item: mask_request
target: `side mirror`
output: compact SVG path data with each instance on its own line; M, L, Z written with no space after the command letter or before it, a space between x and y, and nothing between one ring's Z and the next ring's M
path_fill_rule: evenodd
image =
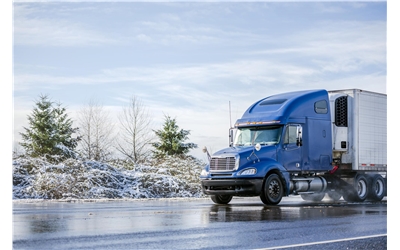
M232 147L233 146L233 142L234 138L233 139L234 135L234 128L230 128L229 131L229 147Z
M204 154L205 153L206 153L209 161L211 161L211 157L205 145L202 150Z
M298 146L302 146L302 128L299 124L299 126L297 126L297 130L296 145Z
M251 161L250 160L252 155L254 155L257 159L258 162L260 162L260 160L256 154L255 151L259 151L261 148L261 147L260 143L257 143L254 147L253 151L252 152L247 158L247 160ZM254 164L256 161L253 161Z

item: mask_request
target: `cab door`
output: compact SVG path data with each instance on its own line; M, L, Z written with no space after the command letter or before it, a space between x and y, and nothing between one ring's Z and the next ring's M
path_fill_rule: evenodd
M300 171L302 168L302 151L303 147L302 146L302 126L298 124L290 124L286 125L284 135L282 147L280 154L280 161L283 166L289 171Z

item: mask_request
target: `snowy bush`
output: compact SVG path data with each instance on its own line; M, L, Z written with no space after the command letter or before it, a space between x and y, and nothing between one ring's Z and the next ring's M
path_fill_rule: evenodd
M125 198L161 198L184 197L203 197L199 176L201 171L206 164L190 156L182 157L168 157L161 159L153 159L143 164L138 165L128 161L116 160L106 163L69 159L55 165L39 158L17 158L13 160L13 199L76 199Z

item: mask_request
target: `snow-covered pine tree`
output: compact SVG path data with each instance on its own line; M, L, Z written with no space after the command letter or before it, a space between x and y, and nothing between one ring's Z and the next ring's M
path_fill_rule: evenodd
M80 138L79 137L73 138L73 134L77 132L78 128L72 128L72 121L66 113L66 109L59 104L54 107L54 104L47 95L40 95L38 100L35 104L32 114L28 116L29 128L24 127L25 133L20 133L22 137L22 142L19 144L25 149L26 155L33 157L44 157L54 161L60 161L66 158L76 157L75 149Z
M179 131L179 126L178 126L175 118L173 119L166 115L164 124L162 129L154 131L156 135L159 139L159 142L153 143L152 142L152 146L156 149L153 152L156 157L167 155L174 155L183 156L187 154L192 148L197 148L197 144L191 143L184 143L185 140L189 139L188 136L190 133L190 131L181 129Z

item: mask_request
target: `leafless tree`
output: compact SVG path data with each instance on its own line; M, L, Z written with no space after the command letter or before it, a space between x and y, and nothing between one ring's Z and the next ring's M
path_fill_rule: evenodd
M87 105L86 105L80 110L78 114L79 130L81 138L80 144L81 148L81 153L84 158L93 160L100 161L108 160L113 154L112 150L113 148L113 141L114 137L113 132L114 126L111 119L110 120L110 115L98 101L92 98Z
M151 152L150 148L153 141L155 137L152 128L152 119L147 109L139 98L135 96L132 96L129 103L123 110L119 117L121 128L118 138L117 146L117 150L122 154L133 161L137 163L145 161Z

